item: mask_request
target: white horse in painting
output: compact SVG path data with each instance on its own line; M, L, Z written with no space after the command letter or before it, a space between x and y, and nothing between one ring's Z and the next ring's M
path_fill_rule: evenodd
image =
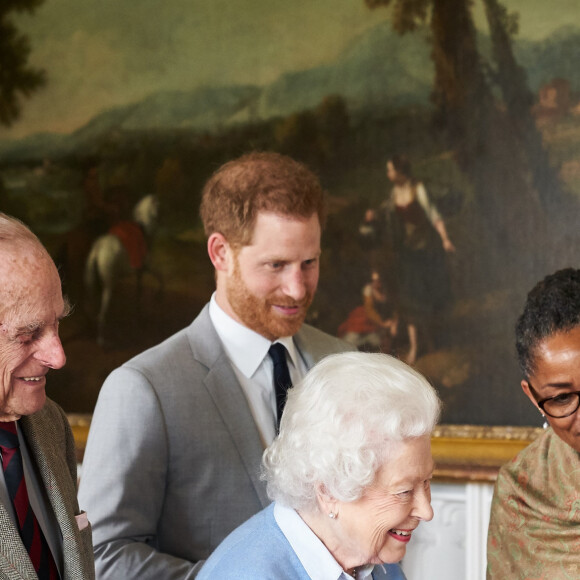
M142 265L136 269L131 266L129 254L118 236L108 232L95 240L89 253L85 267L85 282L89 295L94 297L99 286L101 291L97 317L97 342L104 347L107 317L115 287L118 281L132 271L136 271L138 302L141 294L143 273L148 272L154 276L158 284L158 293L162 290L163 282L160 274L151 269L149 263L149 253L145 258ZM158 224L159 208L158 198L152 194L144 197L139 201L133 210L133 219L141 228L149 246Z

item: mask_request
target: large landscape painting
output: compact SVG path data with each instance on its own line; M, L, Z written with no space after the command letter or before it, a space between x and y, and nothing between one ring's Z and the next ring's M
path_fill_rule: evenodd
M580 5L574 0L309 0L211 0L20 0L0 8L0 71L21 71L0 83L0 210L23 218L46 244L60 268L65 290L76 308L61 327L68 365L50 376L49 394L69 412L91 412L104 377L116 366L188 324L212 294L214 282L198 212L202 184L218 165L249 150L274 150L304 161L318 174L328 194L329 212L324 238L319 290L308 321L335 335L363 299L363 288L379 278L398 326L381 345L361 343L361 348L381 348L405 359L411 343L396 274L399 256L385 204L392 186L386 175L386 162L396 154L405 155L441 215L454 250L445 253L431 282L434 296L445 284L446 304L418 325L416 367L434 383L445 403L443 421L452 424L539 426L541 419L521 393L512 329L528 292L537 280L561 267L580 266ZM89 256L111 241L111 228L116 232L108 253L130 253L112 258L107 271L86 267ZM134 238L130 223L139 217L145 238ZM104 288L110 291L110 303L98 318Z

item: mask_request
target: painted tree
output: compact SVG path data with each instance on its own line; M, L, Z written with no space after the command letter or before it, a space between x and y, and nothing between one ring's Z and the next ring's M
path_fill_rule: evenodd
M315 108L295 113L278 121L275 125L274 134L276 145L281 152L301 159L316 166L324 166L330 163L340 162L340 154L348 138L350 123L347 107L343 97L336 95L329 95Z
M431 31L432 55L435 71L433 98L458 164L472 182L479 209L499 248L507 252L513 250L515 260L523 251L534 252L538 233L544 220L537 189L530 184L530 163L516 133L511 131L510 110L505 111L496 103L486 66L477 46L477 34L472 14L472 0L364 0L370 8L391 6L393 28L401 34L413 31L428 22Z
M10 18L11 13L26 12L33 13L45 0L1 0L0 5L0 124L8 127L20 117L22 104L22 100L29 97L46 83L46 77L45 72L28 65L31 48L28 38L20 33Z
M534 185L542 200L544 207L550 207L553 202L561 202L563 195L560 183L555 171L550 165L547 153L542 142L542 137L531 114L534 97L528 86L525 70L515 60L511 38L518 32L518 19L515 14L511 14L496 0L483 0L492 42L493 56L496 66L495 80L501 89L511 125L527 157Z

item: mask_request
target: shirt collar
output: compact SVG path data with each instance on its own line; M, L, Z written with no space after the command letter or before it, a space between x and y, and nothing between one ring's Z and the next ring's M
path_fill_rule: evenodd
M314 533L294 509L275 503L274 508L274 516L278 525L288 541L308 574L312 580L341 580L353 577L347 575L322 542ZM370 564L357 569L356 580L372 580L372 572L375 566Z
M356 580L365 580L368 578L372 580L372 572L375 567L374 565L370 564L368 565L357 569L356 578ZM383 566L383 570L384 572L384 568Z
M313 580L339 580L346 577L342 568L325 546L294 509L276 503L274 507L274 516L278 525L299 559L309 576Z
M214 292L210 300L209 311L210 318L228 356L232 363L248 378L252 377L266 356L272 343L260 334L239 323L229 316L217 303ZM297 368L298 362L297 358L298 354L292 336L278 338L275 342L280 342L286 347L292 364Z

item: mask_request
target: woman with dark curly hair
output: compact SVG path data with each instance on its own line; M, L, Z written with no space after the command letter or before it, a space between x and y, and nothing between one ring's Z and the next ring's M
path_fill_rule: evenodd
M534 578L548 578L552 580L580 579L580 270L568 268L557 272L538 283L528 295L524 310L516 325L516 347L523 377L521 387L530 401L544 417L546 431L500 471L493 499L488 541L488 580L524 580Z

